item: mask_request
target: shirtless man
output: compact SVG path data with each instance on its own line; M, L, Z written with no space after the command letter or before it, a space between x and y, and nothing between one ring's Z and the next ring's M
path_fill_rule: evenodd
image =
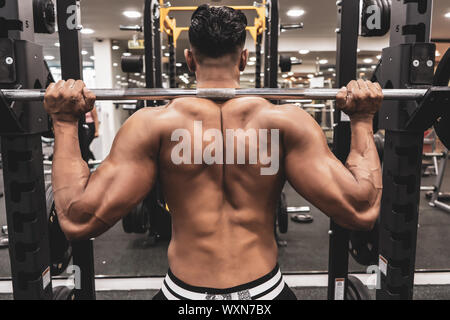
M277 264L277 246L273 231L274 216L276 205L285 182L289 181L296 191L343 227L351 229L371 229L378 216L381 196L381 171L372 131L372 119L383 98L380 86L367 81L352 81L337 97L338 106L350 116L352 132L351 150L346 166L340 163L329 150L323 132L310 115L293 105L276 106L259 97L249 97L220 102L197 98L179 98L162 107L142 109L127 120L117 135L109 155L95 173L91 174L80 153L77 132L79 115L92 109L96 97L79 81L69 80L50 85L45 96L45 107L53 120L56 137L52 180L57 211L61 226L69 240L89 239L105 232L145 198L159 178L172 215L173 231L168 251L170 270L156 299L295 299L293 292L285 285ZM189 35L192 48L184 53L189 67L196 75L198 88L238 88L240 75L247 63L248 51L244 49L247 21L243 13L226 7L210 7L203 5L193 15Z

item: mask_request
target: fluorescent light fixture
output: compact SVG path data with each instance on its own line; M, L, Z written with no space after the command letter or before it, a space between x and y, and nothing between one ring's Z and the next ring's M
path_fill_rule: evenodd
M131 55L131 53L127 52L124 52L122 55L126 57L132 56Z
M373 59L369 58L367 58L363 60L363 62L368 64L373 62Z
M57 43L54 43L55 47L60 47L60 43L59 42L55 42Z
M48 61L51 61L55 59L55 57L51 55L48 55L44 56L44 59Z
M90 56L91 61L92 60L95 60L97 58L94 56Z
M89 53L85 50L82 50L81 53L82 55L86 55Z
M312 78L314 78L314 75L312 74L308 74L307 77L311 79Z
M376 65L372 65L371 67L372 69L376 69L378 67Z
M112 50L118 50L121 48L117 45L113 45L112 48Z
M176 63L176 67L182 67L182 63Z
M248 65L251 66L255 65L255 62L251 61L250 62L249 60Z
M292 62L297 60L297 58L295 57L290 57L290 59Z
M377 55L376 57L379 61L382 57L382 55Z
M113 67L118 67L118 63L113 63Z
M140 76L140 73L136 73L133 75L137 76Z
M445 15L445 17L450 19L450 12L447 12Z
M311 50L303 49L298 51L300 52L299 53L303 55L305 55L311 52L309 51Z
M324 59L320 60L319 59L319 64L322 64L323 65L328 63L328 60Z
M329 72L333 72L336 70L333 68L329 68L328 70Z
M119 75L117 75L116 78L119 79L122 77Z
M283 74L282 77L283 78L287 78L289 76L287 74Z
M361 49L358 48L357 51L358 53L361 52Z
M288 75L289 76L293 76L295 74L293 72L289 72Z
M90 35L88 34L93 34L94 32L94 30L89 28L84 28L79 31L83 34Z
M256 57L251 57L250 56L249 61L256 62L257 58L256 60Z
M171 54L167 52L165 53L164 54L165 57L169 57L170 55Z
M124 11L123 14L125 16L128 18L129 18L133 19L142 17L142 14L140 12L132 10L128 10L130 11Z
M290 17L299 17L303 15L304 15L305 11L301 9L290 9L289 11L288 9L287 15Z

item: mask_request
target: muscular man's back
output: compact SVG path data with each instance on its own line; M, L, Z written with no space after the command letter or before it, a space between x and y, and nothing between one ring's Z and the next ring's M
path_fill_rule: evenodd
M280 142L281 136L276 120L279 116L279 109L261 98L242 98L219 103L204 99L187 98L175 100L156 114L162 128L159 158L159 175L166 199L171 211L173 224L172 240L169 249L169 264L174 274L187 283L197 286L224 288L235 286L258 278L270 272L276 266L277 250L273 228L275 208L284 183L283 170L280 166L282 147Z

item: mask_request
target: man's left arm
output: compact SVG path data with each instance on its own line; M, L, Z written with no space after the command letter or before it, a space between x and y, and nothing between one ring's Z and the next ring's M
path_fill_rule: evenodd
M115 224L144 198L152 188L157 176L157 158L159 150L159 135L156 128L151 125L151 119L148 115L149 110L142 110L131 117L120 130L116 137L109 155L98 169L92 175L87 165L82 159L78 139L78 117L92 108L96 98L90 91L86 89L81 81L68 80L53 84L48 88L45 99L45 108L53 119L55 136L55 145L52 178L56 210L61 227L69 240L78 240L87 239L102 234Z

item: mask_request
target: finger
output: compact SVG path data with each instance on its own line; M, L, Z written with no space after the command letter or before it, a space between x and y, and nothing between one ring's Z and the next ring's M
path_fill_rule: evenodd
M377 90L382 91L382 89L381 85L377 82L375 83L374 84L377 89Z
M72 79L68 79L70 80L67 80L64 86L64 89L73 89L74 85L75 85L76 81Z
M336 96L337 106L342 109L345 105L347 101L347 99L348 91L346 87L342 87L338 92Z
M368 89L368 87L366 83L363 79L358 79L357 81L359 89L365 91L369 90Z
M82 80L78 80L74 83L73 88L76 92L81 92L85 86L84 82Z
M63 88L65 84L65 81L63 80L59 80L61 81L58 81L55 87L55 90L59 90Z
M348 89L350 90L354 90L359 89L359 87L357 81L353 80L352 81L351 80L347 86Z
M96 99L96 97L94 93L87 88L85 86L83 89L83 93L87 107L91 110L93 109Z
M366 81L366 84L368 88L371 93L371 95L373 95L377 96L378 94L378 90L375 85L375 84L370 81Z
M46 91L46 95L50 94L54 89L56 85L55 83L49 83L51 84L47 87Z

